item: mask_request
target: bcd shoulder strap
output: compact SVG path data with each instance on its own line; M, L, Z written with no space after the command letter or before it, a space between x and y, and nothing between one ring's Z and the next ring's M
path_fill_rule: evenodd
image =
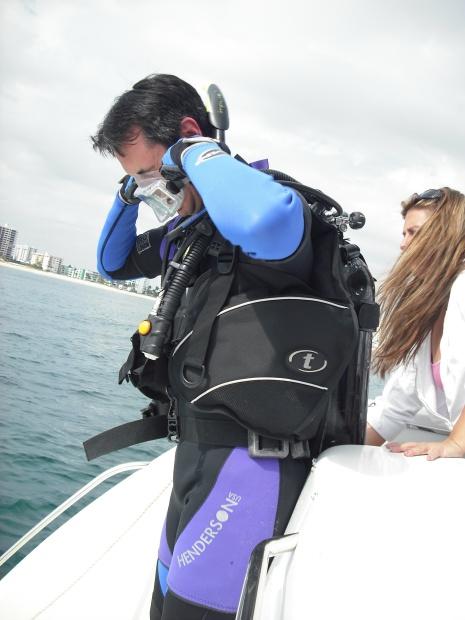
M215 321L218 314L224 306L229 296L235 275L236 252L232 247L232 257L229 265L227 269L225 268L223 274L219 269L216 276L209 288L205 304L196 321L193 330L190 340L189 352L184 360L183 365L182 372L184 380L193 386L202 381L205 371L205 361L210 340L210 335Z

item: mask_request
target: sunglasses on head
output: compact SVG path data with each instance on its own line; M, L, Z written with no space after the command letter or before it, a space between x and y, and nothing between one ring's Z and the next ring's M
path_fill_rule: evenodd
M443 196L443 191L439 189L429 189L420 194L416 196L415 201L415 203L421 200L438 200L442 198Z

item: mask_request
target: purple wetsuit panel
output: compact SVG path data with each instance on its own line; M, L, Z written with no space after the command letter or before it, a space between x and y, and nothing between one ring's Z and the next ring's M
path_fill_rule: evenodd
M167 233L171 232L176 226L182 218L179 215L172 220L168 222L167 227ZM163 260L166 249L166 243L167 245L166 237L164 237L160 245L159 254L160 252L160 258ZM175 249L174 244L170 249L168 259L170 260L174 257Z
M236 612L250 555L256 544L273 535L278 503L280 471L277 459L251 459L246 448L235 448L226 460L208 497L177 539L167 579L170 590L178 596L199 605L229 613Z
M269 168L269 163L268 159L261 159L263 160L258 160L249 164L252 168L259 170L264 170Z

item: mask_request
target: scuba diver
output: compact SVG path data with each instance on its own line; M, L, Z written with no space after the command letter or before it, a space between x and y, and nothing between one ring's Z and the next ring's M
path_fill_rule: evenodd
M315 456L328 442L328 425L332 425L333 442L364 441L353 429L364 429L363 398L358 400L357 413L351 420L339 387L355 377L360 394L365 388L360 373L348 372L353 356L368 355L371 333L378 321L367 309L373 305L372 282L355 245L345 244L345 263L341 258L341 234L321 216L332 200L315 190L314 210L310 210L304 187L287 177L278 182L271 170L266 173L231 155L223 140L228 114L220 90L213 90L217 115L209 114L196 89L174 75L156 74L142 79L115 101L92 140L95 151L117 157L125 173L98 243L98 270L105 279L162 278L162 289L151 312L132 338L133 349L120 372L120 381L129 380L152 399L140 422L153 425L152 437L168 436L178 442L173 475L173 489L161 538L151 608L151 619L221 620L235 617L249 558L256 545L269 537L283 534ZM149 204L162 225L137 236L136 223L140 201ZM128 445L126 429L119 446Z

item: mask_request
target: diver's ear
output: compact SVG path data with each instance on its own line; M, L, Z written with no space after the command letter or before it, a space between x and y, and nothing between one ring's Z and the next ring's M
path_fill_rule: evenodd
M202 135L202 132L196 120L191 117L185 117L181 120L180 127L180 137L184 138Z

